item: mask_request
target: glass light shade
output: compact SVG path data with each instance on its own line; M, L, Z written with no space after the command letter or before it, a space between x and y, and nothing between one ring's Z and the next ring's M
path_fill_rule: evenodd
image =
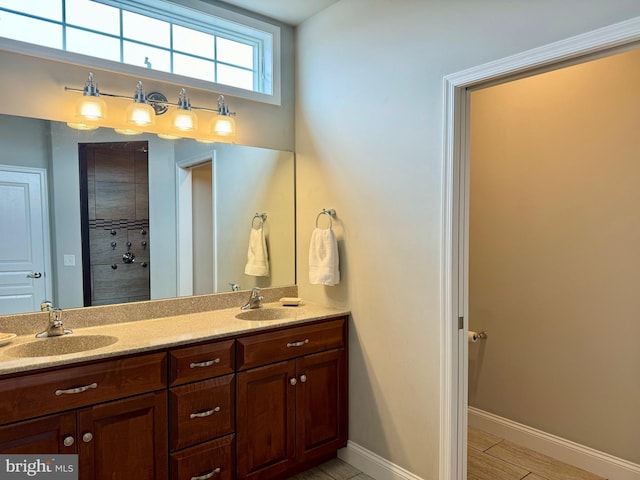
M149 126L155 124L155 112L152 106L146 103L133 102L127 107L126 114L126 123L135 126Z
M236 128L235 121L232 116L226 115L217 115L212 122L211 133L216 135L223 136L234 136L236 132Z
M67 126L74 129L86 131L98 129L99 125L95 123L90 123L79 121L81 122L67 122Z
M125 135L137 135L143 133L141 132L142 131L125 128L124 129L120 128L114 128L114 132Z
M76 103L76 118L97 121L103 119L106 115L107 106L104 100L96 96L84 96Z
M197 129L197 117L195 113L190 110L178 109L173 113L172 118L172 123L175 128L181 131L191 131Z

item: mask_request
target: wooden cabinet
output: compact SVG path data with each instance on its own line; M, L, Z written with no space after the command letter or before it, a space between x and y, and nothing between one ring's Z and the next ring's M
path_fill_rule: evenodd
M238 374L238 387L237 410L238 414L237 435L238 442L237 461L238 478L284 478L283 474L295 465L295 387L290 383L295 377L295 362L281 362L276 364L256 368Z
M167 432L166 354L158 353L65 368L49 372L22 375L0 381L0 416L5 424L8 418L15 420L58 411L69 411L0 426L0 453L32 454L78 454L80 480L143 479L166 479L168 466ZM151 393L140 393L154 389L159 390Z
M0 426L0 452L7 454L40 454L44 453L57 454L75 454L77 445L76 420L75 412L48 416L32 420L23 421L7 425Z
M345 364L346 318L272 333L261 334L239 339L239 366L253 366L270 358L291 359L248 369L237 374L237 440L238 444L237 463L238 479L265 479L283 478L303 468L335 455L337 450L346 445L347 382Z
M128 356L52 369L0 377L0 454L78 454L80 480L182 480L283 479L334 456L337 450L346 445L347 431L346 316L205 343L185 346L147 354Z
M169 352L169 383L173 386L169 389L170 467L172 480L215 479L232 479L235 475L235 371L235 339L195 346L181 348Z
M77 412L77 427L80 480L138 479L143 480L166 479L168 464L166 418L167 420L167 394L165 390L93 406Z

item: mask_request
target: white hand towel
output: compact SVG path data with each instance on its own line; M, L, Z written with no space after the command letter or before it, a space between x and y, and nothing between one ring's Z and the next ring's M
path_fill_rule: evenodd
M265 237L262 226L259 228L251 228L247 258L247 262L245 268L245 274L255 276L269 276L269 263Z
M332 286L340 283L339 261L337 241L334 233L332 229L323 229L315 228L312 233L309 252L309 280L311 284L318 284Z

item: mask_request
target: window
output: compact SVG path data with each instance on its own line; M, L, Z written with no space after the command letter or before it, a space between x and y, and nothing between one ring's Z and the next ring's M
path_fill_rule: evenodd
M179 0L171 2L163 0L28 0L0 0L0 37L119 63L122 67L108 66L111 70L127 72L126 65L147 69L146 76L161 79L155 72L165 72L196 80L190 86L203 87L202 82L215 83L218 91L279 104L278 81L277 77L279 57L279 28L275 26L193 0ZM269 99L260 98L260 94L273 98ZM221 84L232 88L225 91ZM249 91L259 95L252 97Z

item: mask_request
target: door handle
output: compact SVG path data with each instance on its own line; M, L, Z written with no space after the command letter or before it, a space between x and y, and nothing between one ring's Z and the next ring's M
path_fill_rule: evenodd
M42 277L42 274L40 272L36 272L27 275L27 278L33 278L38 279Z

